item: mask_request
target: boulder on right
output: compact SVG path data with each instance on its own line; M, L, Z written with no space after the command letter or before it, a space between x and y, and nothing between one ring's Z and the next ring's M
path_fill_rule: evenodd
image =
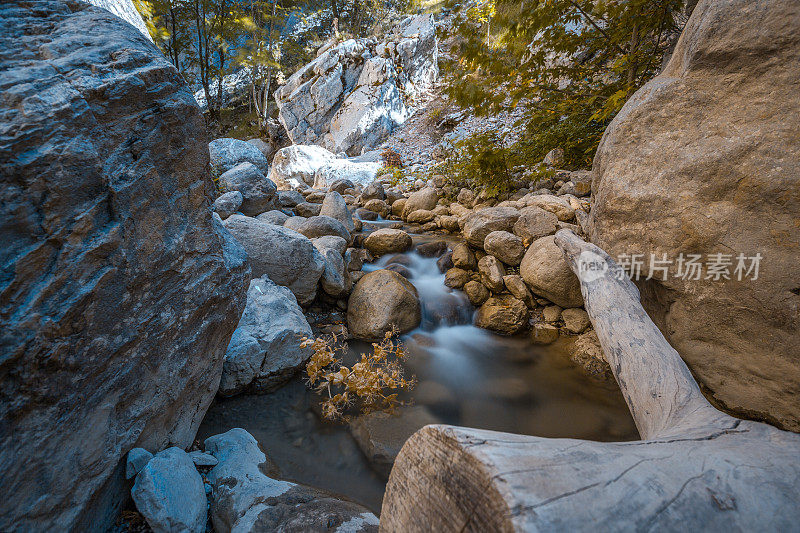
M800 174L800 8L797 0L701 0L697 5L664 72L637 91L607 129L594 160L594 205L588 228L592 241L612 255L639 253L672 260L668 276L638 282L645 306L670 342L718 404L739 415L766 420L786 429L800 431ZM700 279L686 279L678 269L679 254L699 254L704 267ZM761 255L757 280L750 269L757 254ZM726 275L718 278L707 266L714 263ZM744 259L744 270L737 271L740 254Z

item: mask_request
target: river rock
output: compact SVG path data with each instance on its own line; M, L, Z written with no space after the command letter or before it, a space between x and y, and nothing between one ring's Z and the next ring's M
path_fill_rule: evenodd
M426 425L442 423L423 406L400 407L397 413L376 412L356 417L350 424L351 433L372 467L387 480L395 459L408 438L417 431Z
M157 451L170 445L189 446L215 393L222 366L222 356L244 305L249 272L244 251L226 232L210 209L215 187L208 174L209 154L204 119L181 75L137 29L104 10L84 3L43 0L30 4L0 2L0 148L2 261L2 400L0 404L0 491L0 531L104 531L112 527L131 487L125 479L125 454L136 446Z
M311 349L301 347L303 337L313 337L313 333L292 292L286 287L277 285L266 276L251 280L245 310L232 337L226 352L219 392L223 396L231 396L250 388L262 393L271 391L286 382L311 355Z
M352 215L343 197L337 191L329 191L324 198L320 212L320 216L327 216L337 220L343 224L348 231L352 232L355 228Z
M364 204L364 208L370 211L374 212L383 218L387 218L391 211L390 207L382 200L376 199L371 199Z
M446 272L444 284L448 287L458 289L462 288L466 283L470 281L471 277L468 271L458 268L451 268Z
M535 307L535 301L527 286L521 276L517 275L505 275L503 278L504 285L514 297L522 301L530 308Z
M454 247L452 259L454 266L467 270L473 270L477 269L477 260L474 253L466 243L459 243Z
M366 275L358 281L351 294L348 305L347 323L349 332L356 338L366 340L379 340L394 327L401 333L405 333L417 327L421 319L421 308L416 288L400 274L387 270L377 270Z
M488 329L503 335L512 335L519 332L527 327L528 317L528 309L524 302L509 295L499 295L488 299L480 308L476 316L476 325L481 328Z
M397 217L401 217L404 211L407 200L406 198L402 198L397 200L393 203L391 207L391 214Z
M404 252L411 248L412 244L412 239L404 230L384 228L371 233L364 241L364 247L367 249L376 257L390 253L399 253Z
M572 271L563 256L562 252L555 243L553 236L546 236L533 242L526 253L520 266L520 274L533 292L564 308L583 306L583 300L578 279Z
M438 200L438 194L435 188L427 187L411 194L403 205L402 217L405 218L412 213L418 210L432 211L436 207Z
M557 224L559 221L556 215L537 206L532 206L520 209L520 216L513 226L513 233L521 238L523 242L529 244L538 239L546 236L555 234L558 228Z
M559 221L568 222L574 219L574 208L571 207L568 201L558 196L547 194L531 195L526 197L526 205L529 207L538 207L544 210L555 214Z
M475 202L475 195L470 189L462 188L459 192L457 198L457 202L470 210L474 206Z
M339 220L326 216L313 216L309 218L299 217L292 217L284 223L284 227L291 229L311 239L326 236L336 236L346 240L349 243L351 239L351 235L347 228Z
M348 189L354 189L355 187L354 183L347 179L338 179L329 184L329 191L334 191L344 195Z
M473 306L481 306L489 298L490 294L487 288L481 283L477 281L470 281L465 284L463 289L468 298Z
M800 21L795 0L755 1L733 0L724 2L699 1L664 72L636 92L606 131L594 164L596 203L588 225L590 238L615 258L624 253L641 253L671 260L668 279L657 273L654 279L639 282L645 307L716 403L746 418L762 419L793 431L800 431L800 372L798 312L800 305L800 242L798 238L800 155L800 93L795 85L800 74ZM676 275L679 254L701 254L704 263L722 253L721 270L729 258L728 279L707 278L706 267L699 281ZM744 275L758 252L762 257L758 277ZM741 282L735 272L740 253L745 259Z
M270 462L259 447L257 441L245 429L235 428L225 433L210 437L204 441L205 451L216 457L219 462L207 475L212 487L211 498L211 517L214 528L218 533L252 533L278 531L327 531L343 533L356 532L378 532L378 518L373 514L358 504L336 498L325 492L301 485L268 477L262 468Z
M186 452L176 447L170 447L156 454L137 475L131 494L137 509L143 516L154 533L170 533L178 531L190 533L205 533L207 518L207 503L203 481L192 460Z
M255 147L245 141L231 138L220 138L214 140L209 143L208 147L212 172L212 177L217 177L239 165L246 162L253 164L262 174L266 175L270 172L269 163L266 157Z
M338 236L324 236L318 238L312 239L312 242L316 248L322 252L323 250L332 249L343 256L348 248L348 241Z
M425 224L431 221L435 218L435 214L431 211L425 210L417 210L408 214L406 218L408 223L417 224Z
M415 252L424 257L438 257L447 252L448 246L446 241L430 241L432 242L421 243L415 247Z
M301 217L307 218L320 215L322 210L322 205L318 203L303 202L295 206L294 210L297 215Z
M279 285L287 287L292 291L301 305L311 304L315 296L317 284L325 268L325 260L307 237L291 229L262 222L256 219L239 215L233 215L223 222L226 227L246 250L253 276L260 277L266 275L273 281Z
M212 207L213 209L223 220L227 218L238 211L242 204L243 200L243 196L241 192L236 190L222 194L216 199Z
M605 359L601 345L594 330L590 330L577 337L570 350L570 359L582 369L590 376L601 381L613 382L614 378L610 366Z
M290 217L283 212L278 210L272 210L265 213L260 214L255 218L259 221L275 225L282 226Z
M240 208L243 214L254 217L266 211L276 208L276 185L270 180L254 165L248 162L242 162L219 176L219 187L225 191L240 191L243 197L243 201Z
M540 345L548 345L557 341L560 336L559 328L551 324L543 323L540 322L533 325L531 335L532 343Z
M277 192L279 205L286 208L292 208L305 201L304 197L299 191L295 190L282 190Z
M463 231L465 238L470 245L483 249L485 239L492 231L511 231L519 217L520 213L517 209L510 207L490 207L465 215Z
M561 319L564 321L565 329L572 333L577 334L581 333L589 327L591 323L588 315L584 309L580 308L571 308L567 309L564 309L561 314Z
M344 262L343 255L347 245L347 241L339 237L333 236L328 236L313 240L314 244L325 259L325 269L320 280L323 289L325 293L336 298L346 296L350 289L350 278Z
M561 319L562 308L556 305L547 305L542 311L543 319L548 323L554 323Z
M366 186L362 192L361 197L365 202L374 199L383 201L386 197L386 193L382 183L378 182L372 182Z
M491 255L487 255L478 260L478 270L483 284L495 294L504 290L504 283L503 278L505 275L505 270L501 262Z
M484 248L487 253L492 255L504 263L511 266L515 266L519 265L525 253L525 249L522 239L512 233L505 231L493 231L487 235L484 241Z

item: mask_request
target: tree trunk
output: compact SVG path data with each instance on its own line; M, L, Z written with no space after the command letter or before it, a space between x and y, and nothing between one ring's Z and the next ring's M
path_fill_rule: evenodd
M678 353L669 345L641 306L637 288L605 252L564 229L556 234L556 242L580 279L586 309L643 440L634 442L606 443L568 439L550 439L439 425L425 427L408 440L394 464L383 503L380 530L390 532L443 531L540 531L741 530L782 531L796 529L800 513L800 436L762 423L738 420L710 406Z

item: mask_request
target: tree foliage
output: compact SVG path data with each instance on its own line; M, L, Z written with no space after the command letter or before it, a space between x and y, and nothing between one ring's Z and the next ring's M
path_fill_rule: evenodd
M670 52L686 20L684 0L484 0L466 10L453 30L460 41L458 58L450 67L449 93L459 104L474 107L478 113L491 113L519 105L526 108L524 123L528 133L518 149L533 158L540 158L555 145L564 148L568 164L576 168L590 163L605 127L633 93L660 70L664 57Z

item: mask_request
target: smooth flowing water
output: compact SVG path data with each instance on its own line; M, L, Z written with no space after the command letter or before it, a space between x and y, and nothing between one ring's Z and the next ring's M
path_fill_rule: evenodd
M474 311L463 293L447 288L434 258L425 258L413 252L385 257L363 269L369 271L395 264L401 265L419 292L423 310L422 323L418 329L404 336L407 355L405 363L408 372L415 375L420 384L406 397L426 409L440 423L550 437L565 437L607 441L637 440L638 435L618 388L613 384L601 384L590 379L571 363L566 353L571 339L563 339L547 347L534 345L527 336L502 337L471 325ZM275 393L266 396L248 395L216 401L209 411L199 431L199 440L235 427L243 427L252 433L286 478L338 493L379 512L385 481L372 470L345 426L319 421L312 407L317 398L298 378ZM352 342L349 349L356 355L370 348L368 343ZM442 236L414 235L415 245L434 240L442 240Z

